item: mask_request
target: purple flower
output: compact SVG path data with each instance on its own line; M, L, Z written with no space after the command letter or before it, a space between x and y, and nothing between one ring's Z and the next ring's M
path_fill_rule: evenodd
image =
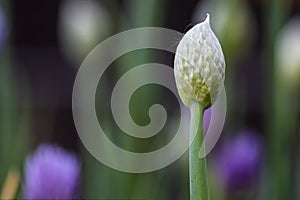
M4 45L7 38L7 27L5 14L4 14L2 9L0 7L0 50L2 49Z
M203 119L204 133L205 134L206 134L211 120L211 106L210 108L205 110Z
M217 168L221 179L225 185L226 189L235 189L244 188L250 186L258 179L262 162L262 155L263 151L262 146L262 142L258 135L250 131L241 133L231 140L226 142L217 158Z
M24 195L26 199L67 199L76 198L77 194L78 194L77 190L79 185L80 171L80 164L75 154L66 151L56 146L50 145L40 145L34 154L27 158L26 163L25 172Z

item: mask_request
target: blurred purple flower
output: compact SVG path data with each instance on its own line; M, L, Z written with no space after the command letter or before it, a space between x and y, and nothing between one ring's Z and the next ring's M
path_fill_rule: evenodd
M0 51L4 45L7 38L7 27L6 18L4 13L2 9L0 7Z
M204 134L206 134L209 126L209 124L211 120L211 106L210 108L205 110L203 119L204 129Z
M243 188L251 186L259 177L263 156L262 157L263 151L262 142L259 136L254 133L250 131L241 133L232 140L225 143L217 159L217 167L219 175L225 186L228 190Z
M34 154L29 157L26 161L25 172L24 195L25 199L67 199L76 198L78 193L77 190L79 185L80 171L80 164L75 154L66 151L56 146L50 145L40 145Z

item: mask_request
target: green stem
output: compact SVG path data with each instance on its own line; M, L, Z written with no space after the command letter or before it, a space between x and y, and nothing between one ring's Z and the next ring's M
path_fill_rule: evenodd
M266 6L267 19L266 24L266 34L265 38L266 44L266 76L266 99L265 106L267 110L266 121L266 129L268 140L268 161L267 170L268 184L265 184L266 186L264 197L262 199L276 200L287 199L292 199L292 188L291 181L292 176L289 169L291 168L290 148L293 140L287 126L289 123L285 120L293 118L289 115L285 116L285 112L288 108L290 104L284 99L286 89L282 88L282 84L278 82L280 78L276 71L275 65L279 63L275 63L274 51L276 39L284 22L289 14L291 5L290 2L286 2L278 0L271 0L269 6Z
M190 135L191 141L191 145L189 151L189 155L190 189L190 200L209 200L209 191L207 178L207 174L206 159L204 158L199 158L200 149L204 139L203 128L203 120L204 108L199 102L193 101L190 106L191 114Z

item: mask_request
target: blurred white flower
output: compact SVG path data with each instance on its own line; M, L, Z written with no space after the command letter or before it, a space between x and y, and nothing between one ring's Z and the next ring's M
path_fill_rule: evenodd
M109 15L105 7L101 3L101 1L89 0L65 0L62 4L60 9L59 34L63 52L67 57L73 61L77 62L81 62L88 53L102 40L108 35L111 28L111 24Z
M278 37L275 50L275 61L277 66L278 72L278 76L280 76L280 80L282 81L290 87L294 87L300 84L300 17L291 20L284 26L281 32Z

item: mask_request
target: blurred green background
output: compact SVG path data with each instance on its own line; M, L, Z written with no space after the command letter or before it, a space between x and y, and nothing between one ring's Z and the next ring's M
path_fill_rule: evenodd
M211 27L219 39L225 56L226 64L227 117L222 135L215 148L207 158L211 199L273 199L300 199L300 149L299 145L300 123L299 117L300 83L300 0L192 0L188 1L172 0L68 0L34 1L0 0L0 196L12 187L11 198L24 198L22 186L24 175L24 164L27 156L34 152L38 145L44 143L56 144L67 150L77 154L82 164L79 197L86 199L189 199L188 160L187 152L178 160L166 168L146 174L133 174L116 171L102 164L89 154L78 137L73 120L72 111L72 90L77 71L82 61L93 48L106 38L125 30L138 27L158 26L176 30L185 33L194 25L204 20L207 12L211 14ZM163 51L148 49L131 52L122 56L105 72L105 78L100 81L96 97L96 108L99 120L111 141L124 149L136 152L146 152L161 148L168 143L175 133L174 128L178 127L180 112L179 103L170 91L157 85L147 85L137 90L131 100L130 109L132 119L139 125L147 125L149 121L148 111L150 106L156 103L163 104L168 114L168 120L163 130L156 136L146 139L137 139L124 134L114 121L110 107L110 97L115 84L124 73L138 65L151 62L163 63L173 67L174 55ZM15 174L11 185L9 181L11 173ZM245 136L254 135L256 139L252 140ZM181 38L174 38L175 46Z

